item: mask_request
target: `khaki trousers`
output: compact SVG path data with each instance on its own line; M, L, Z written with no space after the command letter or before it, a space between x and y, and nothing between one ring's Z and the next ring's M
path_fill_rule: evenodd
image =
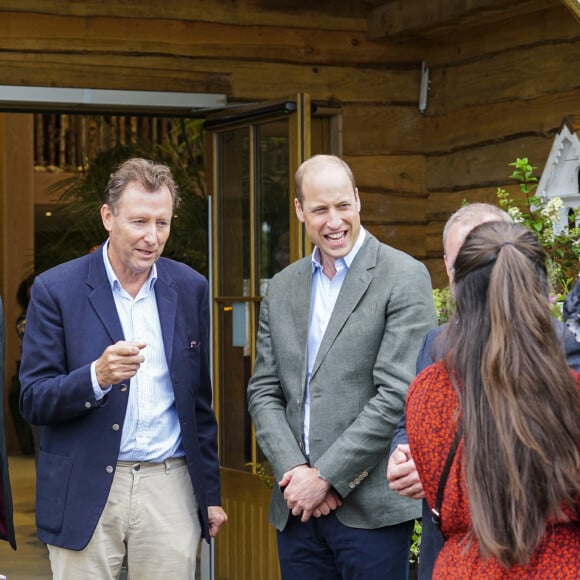
M54 580L117 580L126 553L128 566L128 579L133 580L160 579L193 580L195 576L197 550L201 534L197 503L184 458L177 458L161 463L140 463L118 462L108 500L89 544L81 552L48 545Z

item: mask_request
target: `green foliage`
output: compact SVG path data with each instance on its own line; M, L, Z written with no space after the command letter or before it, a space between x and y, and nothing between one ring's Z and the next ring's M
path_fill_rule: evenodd
M411 538L410 552L410 556L409 561L411 565L415 565L419 563L420 552L422 533L422 524L420 520L415 520L414 525L413 532Z
M167 165L171 170L181 195L181 203L172 219L171 233L163 255L184 262L206 275L208 271L208 216L203 159L202 120L175 120L165 142L160 144L140 143L116 146L87 161L78 173L55 184L49 194L59 200L68 202L55 211L55 220L68 226L54 229L37 244L35 255L35 270L40 272L57 264L88 253L107 238L100 217L100 208L103 202L103 194L111 173L124 161L132 157L144 157Z
M512 218L516 222L524 224L536 234L548 257L548 266L552 288L552 292L556 301L563 299L570 290L578 274L580 255L580 228L571 225L557 232L555 228L563 201L558 197L547 199L534 195L538 180L534 175L535 168L529 161L527 157L517 159L508 165L514 168L510 178L518 182L520 194L514 198L504 189L500 187L496 191L499 204ZM570 223L577 218L579 208L570 218Z
M433 288L433 298L436 312L437 322L438 326L445 323L449 320L453 311L453 299L451 291L449 287L446 287L442 289Z
M269 469L261 463L254 463L250 462L245 465L250 468L255 467L255 472L258 477L264 484L268 489L272 489L274 485L275 481L275 476L271 473Z

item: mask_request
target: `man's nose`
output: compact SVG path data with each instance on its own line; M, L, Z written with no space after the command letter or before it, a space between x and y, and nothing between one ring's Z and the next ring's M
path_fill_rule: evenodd
M339 228L342 224L342 219L340 213L337 211L332 209L329 211L327 223L328 227L333 228Z
M144 232L144 238L149 241L153 241L156 239L157 235L157 229L156 224L152 223L154 224L148 224L145 229Z

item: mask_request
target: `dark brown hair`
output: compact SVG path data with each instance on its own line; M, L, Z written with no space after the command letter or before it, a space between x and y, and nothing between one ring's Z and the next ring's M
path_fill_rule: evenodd
M533 233L518 224L495 221L476 226L468 235L455 261L455 289L456 309L447 338L452 349L446 361L452 377L456 377L464 428L464 451L463 461L473 536L477 538L482 556L495 558L506 567L528 563L546 532L547 517L562 517L561 503L572 504L574 496L580 493L580 418L578 388L569 368L549 310L546 256Z

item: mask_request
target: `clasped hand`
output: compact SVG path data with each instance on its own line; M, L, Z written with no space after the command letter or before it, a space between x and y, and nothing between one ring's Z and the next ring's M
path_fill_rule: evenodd
M342 505L342 501L338 495L331 487L329 482L319 477L317 469L306 465L299 465L285 473L279 483L280 487L284 490L284 497L288 507L294 516L301 516L301 521L306 523L312 516L317 517L328 514Z
M399 444L389 459L387 467L387 478L390 483L390 489L397 492L399 495L413 499L423 499L425 495L417 470L415 463L411 455L409 444Z

